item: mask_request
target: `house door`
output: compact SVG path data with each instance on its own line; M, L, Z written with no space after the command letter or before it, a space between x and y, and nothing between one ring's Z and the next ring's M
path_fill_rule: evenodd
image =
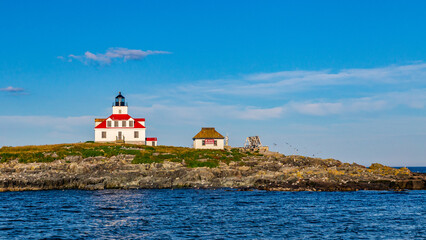
M118 133L118 140L122 140L122 133L120 130Z

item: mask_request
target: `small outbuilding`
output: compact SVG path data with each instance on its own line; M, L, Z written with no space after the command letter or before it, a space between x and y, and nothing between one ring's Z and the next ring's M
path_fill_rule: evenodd
M202 128L200 132L193 137L193 147L196 149L224 149L224 136L219 133L214 129L216 128Z
M152 137L150 138L146 138L146 141L145 142L147 146L157 146L157 139L156 137Z

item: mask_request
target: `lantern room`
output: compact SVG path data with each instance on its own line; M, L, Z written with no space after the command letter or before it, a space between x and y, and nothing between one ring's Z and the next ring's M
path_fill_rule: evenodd
M120 93L116 96L115 101L113 104L113 114L128 114L128 107L126 102L125 101L125 97L119 92Z
M112 106L127 106L127 104L125 102L125 97L121 95L121 92L118 93L120 94L116 96L114 105Z

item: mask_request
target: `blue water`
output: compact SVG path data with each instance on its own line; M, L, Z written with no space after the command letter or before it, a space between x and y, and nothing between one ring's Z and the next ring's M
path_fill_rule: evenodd
M426 167L406 167L411 171L417 173L426 173Z
M196 238L209 239L426 239L426 191L390 192L386 191L332 192L277 192L255 191L247 192L223 190L191 190L112 190L90 191L69 190L64 191L7 192L0 193L0 239L192 239Z

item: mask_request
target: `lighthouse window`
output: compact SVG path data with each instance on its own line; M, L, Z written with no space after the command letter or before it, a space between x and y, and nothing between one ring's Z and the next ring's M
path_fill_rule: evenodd
M107 127L111 127L112 124L111 121L107 121Z
M122 121L122 127L126 127L126 121Z
M133 121L129 121L129 127L133 127L134 126L134 122Z
M114 121L114 127L118 127L118 121Z
M139 133L140 132L136 131L134 133L134 138L139 138Z
M106 138L106 132L104 130L102 133L102 138Z

